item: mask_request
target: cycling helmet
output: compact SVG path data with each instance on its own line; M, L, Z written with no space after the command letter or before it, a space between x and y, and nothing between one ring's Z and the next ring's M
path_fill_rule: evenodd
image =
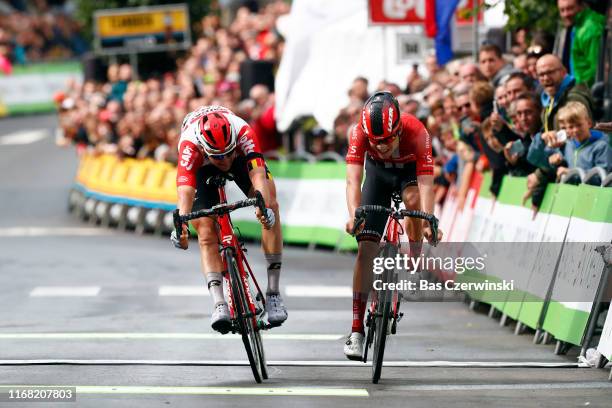
M366 102L362 110L361 126L370 141L376 142L383 141L395 135L400 125L400 113L398 101L390 92L385 92L381 91L373 94Z
M218 112L213 112L202 116L199 122L199 131L198 140L203 147L205 152L209 155L220 155L229 154L236 146L236 137L231 130L231 125L225 116Z

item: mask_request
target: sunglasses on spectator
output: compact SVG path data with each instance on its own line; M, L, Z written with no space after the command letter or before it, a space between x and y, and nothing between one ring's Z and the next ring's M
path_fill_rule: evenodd
M466 103L462 105L461 105L457 107L461 110L462 109L470 109L471 106L469 102L467 103Z

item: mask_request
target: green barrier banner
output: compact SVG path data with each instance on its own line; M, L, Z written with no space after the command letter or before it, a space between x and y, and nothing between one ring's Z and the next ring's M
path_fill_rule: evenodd
M52 111L55 107L53 100L53 96L56 92L64 90L69 79L81 80L83 76L80 62L64 62L60 63L53 63L33 64L25 66L16 66L10 76L0 76L0 111L6 115Z
M283 227L283 238L285 242L308 244L312 243L336 247L341 244L346 247L356 240L343 232L348 215L345 202L345 163L337 163L323 162L319 163L285 162L275 162L271 161L267 164L273 176L277 191L277 199L280 209L280 216ZM244 235L258 239L261 233L261 228L254 218L254 209L245 208L232 213L232 219ZM234 183L227 185L228 202L243 199L244 195Z
M574 197L580 197L575 204L568 228L566 242L561 256L548 310L544 322L543 329L554 335L557 339L577 345L581 344L583 337L593 305L593 301L571 302L567 299L594 299L601 280L604 264L603 259L600 254L595 251L598 242L609 243L612 233L612 190L586 185L564 187L574 187ZM571 245L572 242L584 242L584 245Z

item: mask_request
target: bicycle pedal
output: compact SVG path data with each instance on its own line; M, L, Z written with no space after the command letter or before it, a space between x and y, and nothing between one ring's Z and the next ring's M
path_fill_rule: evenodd
M401 320L404 314L403 312L400 312L396 320L396 322L402 321Z

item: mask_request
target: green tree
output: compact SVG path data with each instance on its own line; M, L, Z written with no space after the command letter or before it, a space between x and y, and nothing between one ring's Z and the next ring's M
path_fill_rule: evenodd
M557 0L497 0L496 2L505 1L505 13L508 17L507 30L513 32L520 28L527 28L532 31L537 30L541 30L554 35L556 31L559 19L557 4Z
M179 0L99 0L95 1L87 0L76 0L76 18L83 24L85 37L90 41L93 39L93 15L96 10L107 9L146 6L183 3L188 3L190 19L193 28L194 23L198 21L203 16L211 11L214 7L215 0L209 0L187 1L182 2Z

